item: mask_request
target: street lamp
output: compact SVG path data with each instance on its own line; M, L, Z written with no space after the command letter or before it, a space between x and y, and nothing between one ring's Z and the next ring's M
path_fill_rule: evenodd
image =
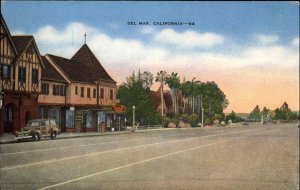
M202 125L201 125L203 128L204 124L204 108L202 108L202 115L201 113L202 117Z
M133 127L135 127L135 106L133 104Z

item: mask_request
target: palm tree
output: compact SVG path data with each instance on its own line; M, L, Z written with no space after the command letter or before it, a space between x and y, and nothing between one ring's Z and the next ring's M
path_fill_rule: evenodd
M177 90L179 89L180 85L180 78L177 73L172 72L171 75L170 75L166 78L166 82L168 85L171 91L172 101L173 106L174 110L174 116L178 115L177 114Z
M164 112L163 99L163 85L166 84L166 80L167 76L168 76L166 71L161 71L157 73L156 80L154 81L159 82L160 82L161 96L161 101L162 107L161 111L162 117L164 116Z
M185 79L184 79L182 84L180 86L181 92L182 90L182 95L188 100L187 107L188 108L187 111L190 112L190 99L192 91L190 90L192 90L191 87L191 82L189 81L185 81Z

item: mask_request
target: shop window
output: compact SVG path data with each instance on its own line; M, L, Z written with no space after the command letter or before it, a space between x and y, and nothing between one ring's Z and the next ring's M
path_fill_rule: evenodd
M54 119L56 122L57 123L59 124L59 109L49 109L48 112L48 116L50 119Z
M74 128L75 124L75 116L74 111L70 110L66 110L66 127L69 128Z

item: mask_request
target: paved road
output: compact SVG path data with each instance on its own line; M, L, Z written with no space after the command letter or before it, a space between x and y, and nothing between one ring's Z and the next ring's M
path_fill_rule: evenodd
M52 140L46 140L38 142L28 142L13 144L1 144L1 177L1 189L129 189L214 189L299 189L299 129L296 125L286 124L277 124L272 126L256 127L217 128L203 129L178 129L115 135L72 139Z

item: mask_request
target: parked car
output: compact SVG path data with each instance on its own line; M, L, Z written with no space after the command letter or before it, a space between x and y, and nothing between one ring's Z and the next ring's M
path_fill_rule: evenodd
M54 140L55 139L57 135L59 135L61 131L55 120L51 119L34 119L36 120L31 120L27 122L26 127L22 128L21 131L16 132L16 138L17 140L30 139L30 138L35 141L37 141L41 139L41 137L50 137Z

